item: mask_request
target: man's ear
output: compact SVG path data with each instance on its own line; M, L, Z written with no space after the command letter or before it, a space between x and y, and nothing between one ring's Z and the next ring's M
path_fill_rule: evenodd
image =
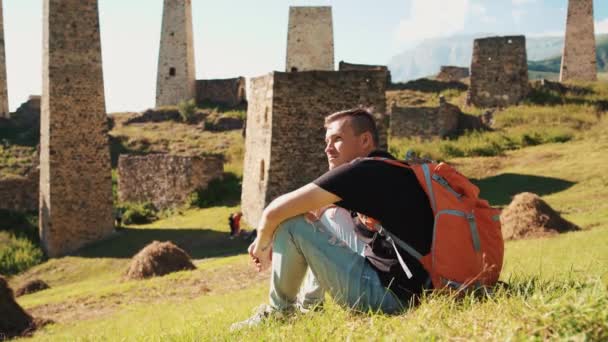
M370 132L363 132L360 137L361 140L360 141L363 148L367 149L372 148L374 144L373 139L373 138Z

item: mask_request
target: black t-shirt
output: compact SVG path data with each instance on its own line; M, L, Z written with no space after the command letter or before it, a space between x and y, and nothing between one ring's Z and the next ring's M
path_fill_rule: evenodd
M335 205L377 219L383 227L424 255L429 253L432 241L433 214L428 198L412 170L376 160L358 159L329 171L314 181L313 183L343 199ZM408 279L397 258L392 245L376 233L371 232L361 224L357 224L356 234L366 244L364 254L367 260L375 269L384 285L404 300L408 300L412 294L419 294L428 280L428 274L416 259L400 248L399 253L414 276ZM376 151L371 153L370 157L396 158L386 152Z

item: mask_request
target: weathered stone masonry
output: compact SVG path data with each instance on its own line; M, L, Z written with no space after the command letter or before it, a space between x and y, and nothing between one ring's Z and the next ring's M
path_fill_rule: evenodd
M184 204L190 194L197 189L205 189L210 181L221 177L223 173L223 158L213 156L201 157L178 156L162 154L152 154L145 156L138 156L120 155L118 166L118 190L119 200L125 202L152 202L159 210Z
M49 257L55 257L69 253L87 244L104 238L114 232L112 212L112 187L107 118L105 108L98 10L97 0L44 0L43 93L41 107L40 192L39 226L42 244Z
M461 113L458 107L443 101L442 101L438 107L398 107L394 106L391 110L390 131L391 137L400 137L405 138L418 137L424 139L430 139L436 137L444 137L455 133L458 129L459 118Z
M264 207L273 199L282 194L295 189L315 179L328 170L328 165L324 152L325 142L324 117L334 112L355 107L359 105L375 107L380 133L381 145L386 147L387 120L385 103L386 71L310 71L308 72L286 73L276 72L251 80L251 91L248 102L247 125L242 196L242 207L245 219L250 225L257 225Z
M0 209L22 212L25 211L34 211L38 209L39 181L39 171L35 169L28 174L22 177L0 180Z
M191 0L164 0L162 25L157 75L156 107L176 105L181 101L195 99L195 61L193 41L192 19Z
M339 64L339 71L356 70L374 70L385 71L387 74L387 84L391 84L391 76L390 71L387 66L381 65L376 65L358 64L350 63L342 61L340 61Z
M4 31L3 8L1 0L0 3L0 117L8 118L10 115L8 100L7 82L6 61L5 46Z
M246 83L244 77L236 77L238 78L222 79L198 80L196 82L196 100L199 105L207 102L225 105L225 106L234 107L244 103L246 100Z
M469 102L479 107L503 107L516 104L528 94L528 75L525 36L506 36L504 37L493 37L478 39L474 41L473 53L470 72Z
M333 35L332 12L331 7L290 7L289 16L286 61L286 71L334 70L334 48Z
M458 81L464 78L469 77L469 68L464 67L452 66L441 66L440 71L436 78L441 81L449 82Z
M566 22L566 32L560 74L560 81L597 81L597 67L596 46L594 30L593 5L593 0L568 0L568 10Z

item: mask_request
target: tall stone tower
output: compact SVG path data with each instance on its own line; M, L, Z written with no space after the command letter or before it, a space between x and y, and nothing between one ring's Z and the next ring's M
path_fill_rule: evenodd
M6 66L5 46L4 31L3 14L3 10L2 1L0 0L0 117L9 118L10 113L8 103L7 79Z
M286 63L286 71L334 70L334 48L333 35L332 12L331 7L290 7L289 16Z
M597 81L597 76L596 44L595 40L593 10L593 0L569 0L567 14L565 39L560 72L560 81Z
M111 167L104 91L98 10L98 0L44 0L43 25L43 91L41 108L40 183L39 229L43 246L49 257L65 255L87 244L104 238L113 232Z
M468 102L480 107L504 107L519 103L529 92L528 79L528 69L525 36L502 36L500 37L489 37L474 40L472 60L470 70L470 84L468 96Z
M164 0L163 13L157 79L156 107L171 105L176 105L181 101L195 98L196 91L195 68L191 0Z
M285 193L296 189L317 178L328 170L328 163L324 152L325 142L324 117L332 113L359 106L373 107L376 115L381 148L386 148L387 125L385 92L386 88L387 70L351 70L340 71L273 72L267 75L251 79L251 89L248 103L243 184L242 193L242 207L245 220L251 225L256 226L259 222L264 207L273 199Z

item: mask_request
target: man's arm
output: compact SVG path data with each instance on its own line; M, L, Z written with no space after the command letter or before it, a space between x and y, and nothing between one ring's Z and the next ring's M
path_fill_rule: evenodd
M273 240L273 236L279 224L285 220L298 215L303 214L321 207L332 204L341 200L341 198L331 193L312 183L310 183L300 188L281 196L272 201L264 210L258 228L258 236L250 250L252 257L259 259L261 264L258 268L265 269L268 265L265 256L269 256L268 252Z

